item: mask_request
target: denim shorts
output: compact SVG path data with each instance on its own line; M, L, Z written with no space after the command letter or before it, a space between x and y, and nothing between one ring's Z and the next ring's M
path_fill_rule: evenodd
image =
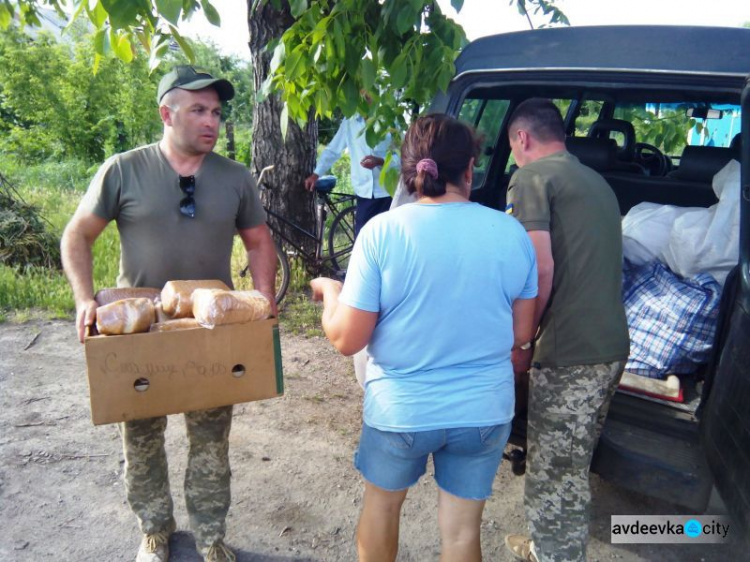
M444 429L403 433L381 431L364 424L358 449L355 453L354 464L368 482L388 491L399 491L413 486L425 472L428 458L432 453L437 484L441 489L460 498L474 500L485 500L491 495L493 481L502 459L502 455L511 430L511 422L494 426Z

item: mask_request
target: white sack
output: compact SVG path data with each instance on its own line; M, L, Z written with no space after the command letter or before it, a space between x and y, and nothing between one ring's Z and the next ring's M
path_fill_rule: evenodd
M688 210L687 208L644 202L633 206L624 218L622 223L623 241L623 254L625 258L635 265L642 265L651 261L663 261L664 252L669 242L672 226L679 215Z
M732 160L713 177L712 187L720 202L708 208L692 207L688 208L644 202L633 207L623 219L623 253L625 258L638 266L655 259L666 264L672 272L682 277L693 278L699 273L707 273L716 279L722 286L731 268L737 264L739 257L740 165L738 161Z
M664 253L664 261L673 272L683 277L691 278L701 272L710 274L723 286L729 271L738 263L739 255L740 183L740 162L732 160L714 176L712 186L720 202L706 209L690 209L675 220L669 241Z

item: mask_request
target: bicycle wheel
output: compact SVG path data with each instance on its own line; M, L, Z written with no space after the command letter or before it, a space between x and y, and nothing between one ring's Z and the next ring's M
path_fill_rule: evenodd
M290 281L290 267L287 255L280 244L274 240L275 249L277 257L277 267L275 283L276 291L275 298L277 304L280 304L288 289ZM253 282L249 272L249 267L246 263L246 254L240 242L240 249L235 248L233 252L233 282L236 290L250 290L254 289ZM234 257L238 255L242 255L238 265L235 263L239 260Z
M328 234L328 250L333 269L336 276L342 279L345 275L348 265L355 238L354 231L356 208L355 204L340 212L334 219Z

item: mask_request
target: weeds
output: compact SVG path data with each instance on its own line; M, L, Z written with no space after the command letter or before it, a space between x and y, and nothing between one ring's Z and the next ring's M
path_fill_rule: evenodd
M308 337L316 337L324 335L321 325L321 318L322 310L321 306L311 301L307 294L300 292L288 293L284 301L280 317L283 326L290 332L296 335L304 335Z
M59 245L55 236L50 231L51 225L44 220L35 206L24 201L17 189L4 175L0 172L0 263L10 266L41 266L53 269L61 269Z

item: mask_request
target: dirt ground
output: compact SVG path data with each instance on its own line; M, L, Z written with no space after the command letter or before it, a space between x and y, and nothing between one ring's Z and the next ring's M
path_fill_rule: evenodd
M117 428L112 425L94 427L90 420L83 347L76 341L72 321L34 321L21 324L0 323L0 561L133 561L140 539L135 519L126 505L121 481L123 464ZM231 437L234 500L228 518L228 542L236 548L240 562L353 561L357 559L353 539L360 506L362 483L351 462L360 426L362 393L355 380L350 359L341 357L324 339L294 336L281 331L286 392L282 398L236 406ZM684 509L623 490L592 476L593 510L589 561L711 561L748 559L732 545L611 545L609 531L611 514L685 514ZM505 534L525 530L522 501L524 479L513 475L507 463L502 464L485 511L482 541L485 561L510 561L502 543ZM399 560L419 562L439 559L435 483L428 475L410 493L403 513ZM199 562L187 524L182 487L186 451L182 416L171 416L167 433L171 480L179 530L172 540L172 561Z

